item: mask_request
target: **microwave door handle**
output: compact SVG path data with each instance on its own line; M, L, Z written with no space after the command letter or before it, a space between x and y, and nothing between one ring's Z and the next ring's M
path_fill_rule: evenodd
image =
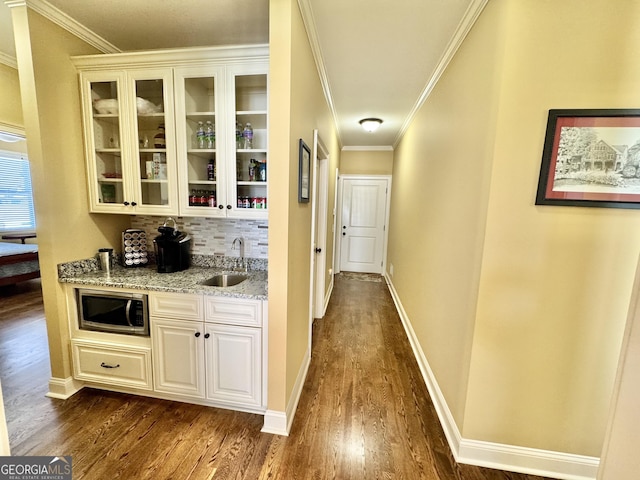
M130 312L132 304L132 300L130 298L127 302L125 313L126 318L127 322L130 327L133 327L130 317Z

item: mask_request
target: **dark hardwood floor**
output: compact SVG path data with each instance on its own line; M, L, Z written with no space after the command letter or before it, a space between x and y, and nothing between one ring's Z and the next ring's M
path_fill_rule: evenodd
M325 318L315 322L312 361L289 438L260 433L262 416L91 389L84 389L66 401L45 398L50 374L44 317L38 279L0 290L0 373L13 455L72 455L74 480L147 479L161 480L278 479L326 479L538 480L542 478L463 465L454 462L427 391L385 284L337 276L335 290Z

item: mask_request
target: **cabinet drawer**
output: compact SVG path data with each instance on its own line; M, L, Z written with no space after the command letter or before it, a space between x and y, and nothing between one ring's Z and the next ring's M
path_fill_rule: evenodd
M74 373L76 379L92 382L120 386L131 387L148 390L152 390L151 371L151 355L150 348L138 347L134 348L123 346L110 346L87 341L72 340Z
M262 326L262 309L260 300L242 299L230 297L205 296L205 321L219 323L244 326Z
M149 294L149 305L150 315L178 319L202 321L203 315L203 303L201 295L193 294L167 293L154 293Z

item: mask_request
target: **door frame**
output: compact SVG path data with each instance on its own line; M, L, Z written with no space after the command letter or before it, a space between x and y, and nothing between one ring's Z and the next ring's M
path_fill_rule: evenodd
M323 252L315 253L316 243L316 238L319 234L321 239L326 239L328 211L328 194L329 184L328 177L329 153L320 137L317 129L314 129L314 136L312 158L312 184L311 201L312 207L311 230L310 261L309 321L309 349L311 349L313 326L314 318L323 318L325 309L325 293L324 289L327 246L322 246ZM323 185L319 185L319 169L324 168L324 180ZM322 222L318 225L318 219ZM319 264L323 268L318 268Z
M381 275L384 276L387 264L387 256L390 209L392 179L392 175L372 175L350 174L343 174L338 177L338 190L337 213L338 211L337 225L342 225L342 216L343 198L344 180L386 180L387 184L385 208L385 213L383 241L382 263L381 270ZM340 263L342 247L342 237L340 228L336 228L334 241L335 245L334 270L335 273L340 273Z

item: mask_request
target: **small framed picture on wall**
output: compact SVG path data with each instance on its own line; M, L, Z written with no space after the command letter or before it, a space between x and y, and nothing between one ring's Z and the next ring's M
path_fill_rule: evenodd
M309 202L310 182L311 153L309 148L301 138L299 141L299 180L298 199L299 203L305 203Z

